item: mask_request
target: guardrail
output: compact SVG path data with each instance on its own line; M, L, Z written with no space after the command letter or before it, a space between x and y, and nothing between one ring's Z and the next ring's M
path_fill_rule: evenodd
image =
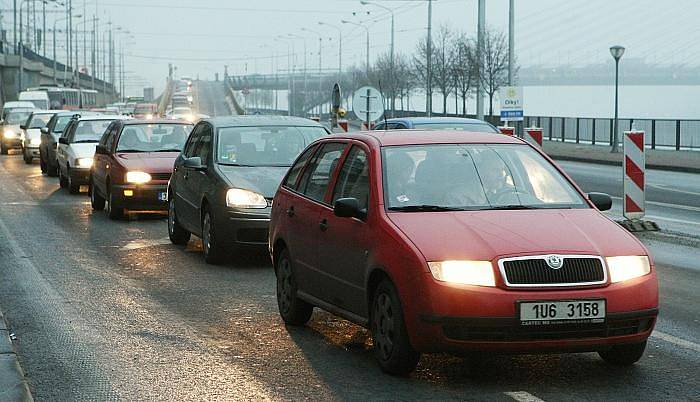
M158 114L161 116L165 116L167 109L170 104L171 99L173 91L174 84L172 80L169 79L164 91L161 96L158 105Z
M242 107L241 107L235 95L235 90L231 81L230 77L226 77L224 80L224 85L228 92L226 98L227 103L231 109L232 114L234 112L239 115L246 115L246 110Z

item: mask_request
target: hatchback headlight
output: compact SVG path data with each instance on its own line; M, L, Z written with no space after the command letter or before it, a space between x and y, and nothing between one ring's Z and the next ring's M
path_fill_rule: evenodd
M226 202L228 207L239 208L267 208L267 202L263 195L258 193L242 189L228 189L226 196Z
M492 263L488 261L461 261L451 260L453 261L427 262L433 276L436 280L458 284L485 286L495 286L495 278Z
M30 145L35 146L39 146L41 143L41 139L35 138L30 140Z
M92 166L93 162L93 158L78 158L76 161L76 166L79 168L89 168Z
M610 274L610 279L612 283L621 282L643 276L650 273L650 264L648 256L616 256L614 257L606 257L606 260Z
M10 139L16 138L17 136L17 134L11 129L5 129L3 133L5 138Z
M141 184L149 182L152 179L150 174L144 172L136 171L131 171L126 173L126 181L129 183L137 184Z

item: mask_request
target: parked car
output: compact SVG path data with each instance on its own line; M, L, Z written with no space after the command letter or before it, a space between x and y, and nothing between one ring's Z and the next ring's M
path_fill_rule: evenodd
M286 323L298 326L307 322L316 306L371 329L375 356L384 372L403 375L414 369L422 352L565 352L597 351L606 362L624 366L640 360L659 313L657 276L649 253L640 241L599 211L611 208L611 196L598 193L584 194L546 155L519 138L481 133L466 135L452 131L374 132L327 137L309 146L293 164L273 200L269 242L277 279L277 297L280 314Z
M57 151L58 173L60 186L68 189L73 194L80 192L80 185L89 185L89 178L96 146L112 121L125 118L125 116L103 115L84 116L76 115L68 124L60 137Z
M22 141L20 125L25 122L28 117L35 109L31 103L27 102L7 102L4 106L0 123L0 129L2 133L2 137L0 141L0 154L7 155L10 149L16 149L21 148Z
M176 244L184 244L188 242L191 233L202 238L204 257L208 263L218 263L233 248L240 246L266 247L271 199L283 176L297 155L311 142L327 134L327 130L318 123L302 118L282 117L242 116L205 119L196 124L183 151L175 161L173 174L168 187L169 214L168 229L171 241Z
M47 123L56 112L51 110L34 110L29 116L25 122L20 127L22 131L22 142L21 147L24 161L28 164L32 163L33 159L39 157L39 150L41 142L41 129L46 127Z
M141 119L152 119L157 116L158 112L157 110L158 106L153 103L140 103L136 104L133 115L134 118Z
M172 173L174 161L180 153L192 128L192 124L184 121L164 120L153 120L115 120L107 129L97 146L93 164L90 175L90 188L92 209L98 211L107 208L108 216L112 219L120 219L126 211L167 211L167 185Z
M499 133L498 129L489 123L478 119L450 117L406 117L402 118L393 118L377 122L374 130L416 129L425 130L457 130L471 132L476 132Z
M51 177L58 177L58 165L57 156L58 140L61 136L65 128L74 117L83 116L91 116L98 115L98 113L83 111L59 111L53 115L45 127L41 129L41 143L39 147L39 154L41 171Z

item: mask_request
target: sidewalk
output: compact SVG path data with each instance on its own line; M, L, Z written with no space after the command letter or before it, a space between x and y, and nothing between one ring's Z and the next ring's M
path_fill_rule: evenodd
M33 401L32 397L22 370L20 366L10 338L10 334L3 316L0 311L0 401Z
M566 143L555 141L544 141L543 146L544 152L554 159L586 162L621 166L623 159L623 153L614 154L610 153L610 146L605 146L584 144ZM646 149L645 152L646 164L646 168L651 169L666 170L693 173L700 173L700 152L691 151L656 150Z

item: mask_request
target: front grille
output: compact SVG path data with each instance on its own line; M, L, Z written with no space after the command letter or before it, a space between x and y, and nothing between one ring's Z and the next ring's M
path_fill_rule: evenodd
M170 179L171 173L150 173L152 180L157 181L167 181Z
M237 231L237 241L244 243L266 243L268 240L268 230L264 228L242 228Z
M601 258L593 256L561 256L564 264L558 269L551 268L547 262L547 256L533 256L528 258L505 259L500 261L501 269L505 281L508 286L526 286L530 287L541 286L559 286L603 284L606 280L605 268Z

